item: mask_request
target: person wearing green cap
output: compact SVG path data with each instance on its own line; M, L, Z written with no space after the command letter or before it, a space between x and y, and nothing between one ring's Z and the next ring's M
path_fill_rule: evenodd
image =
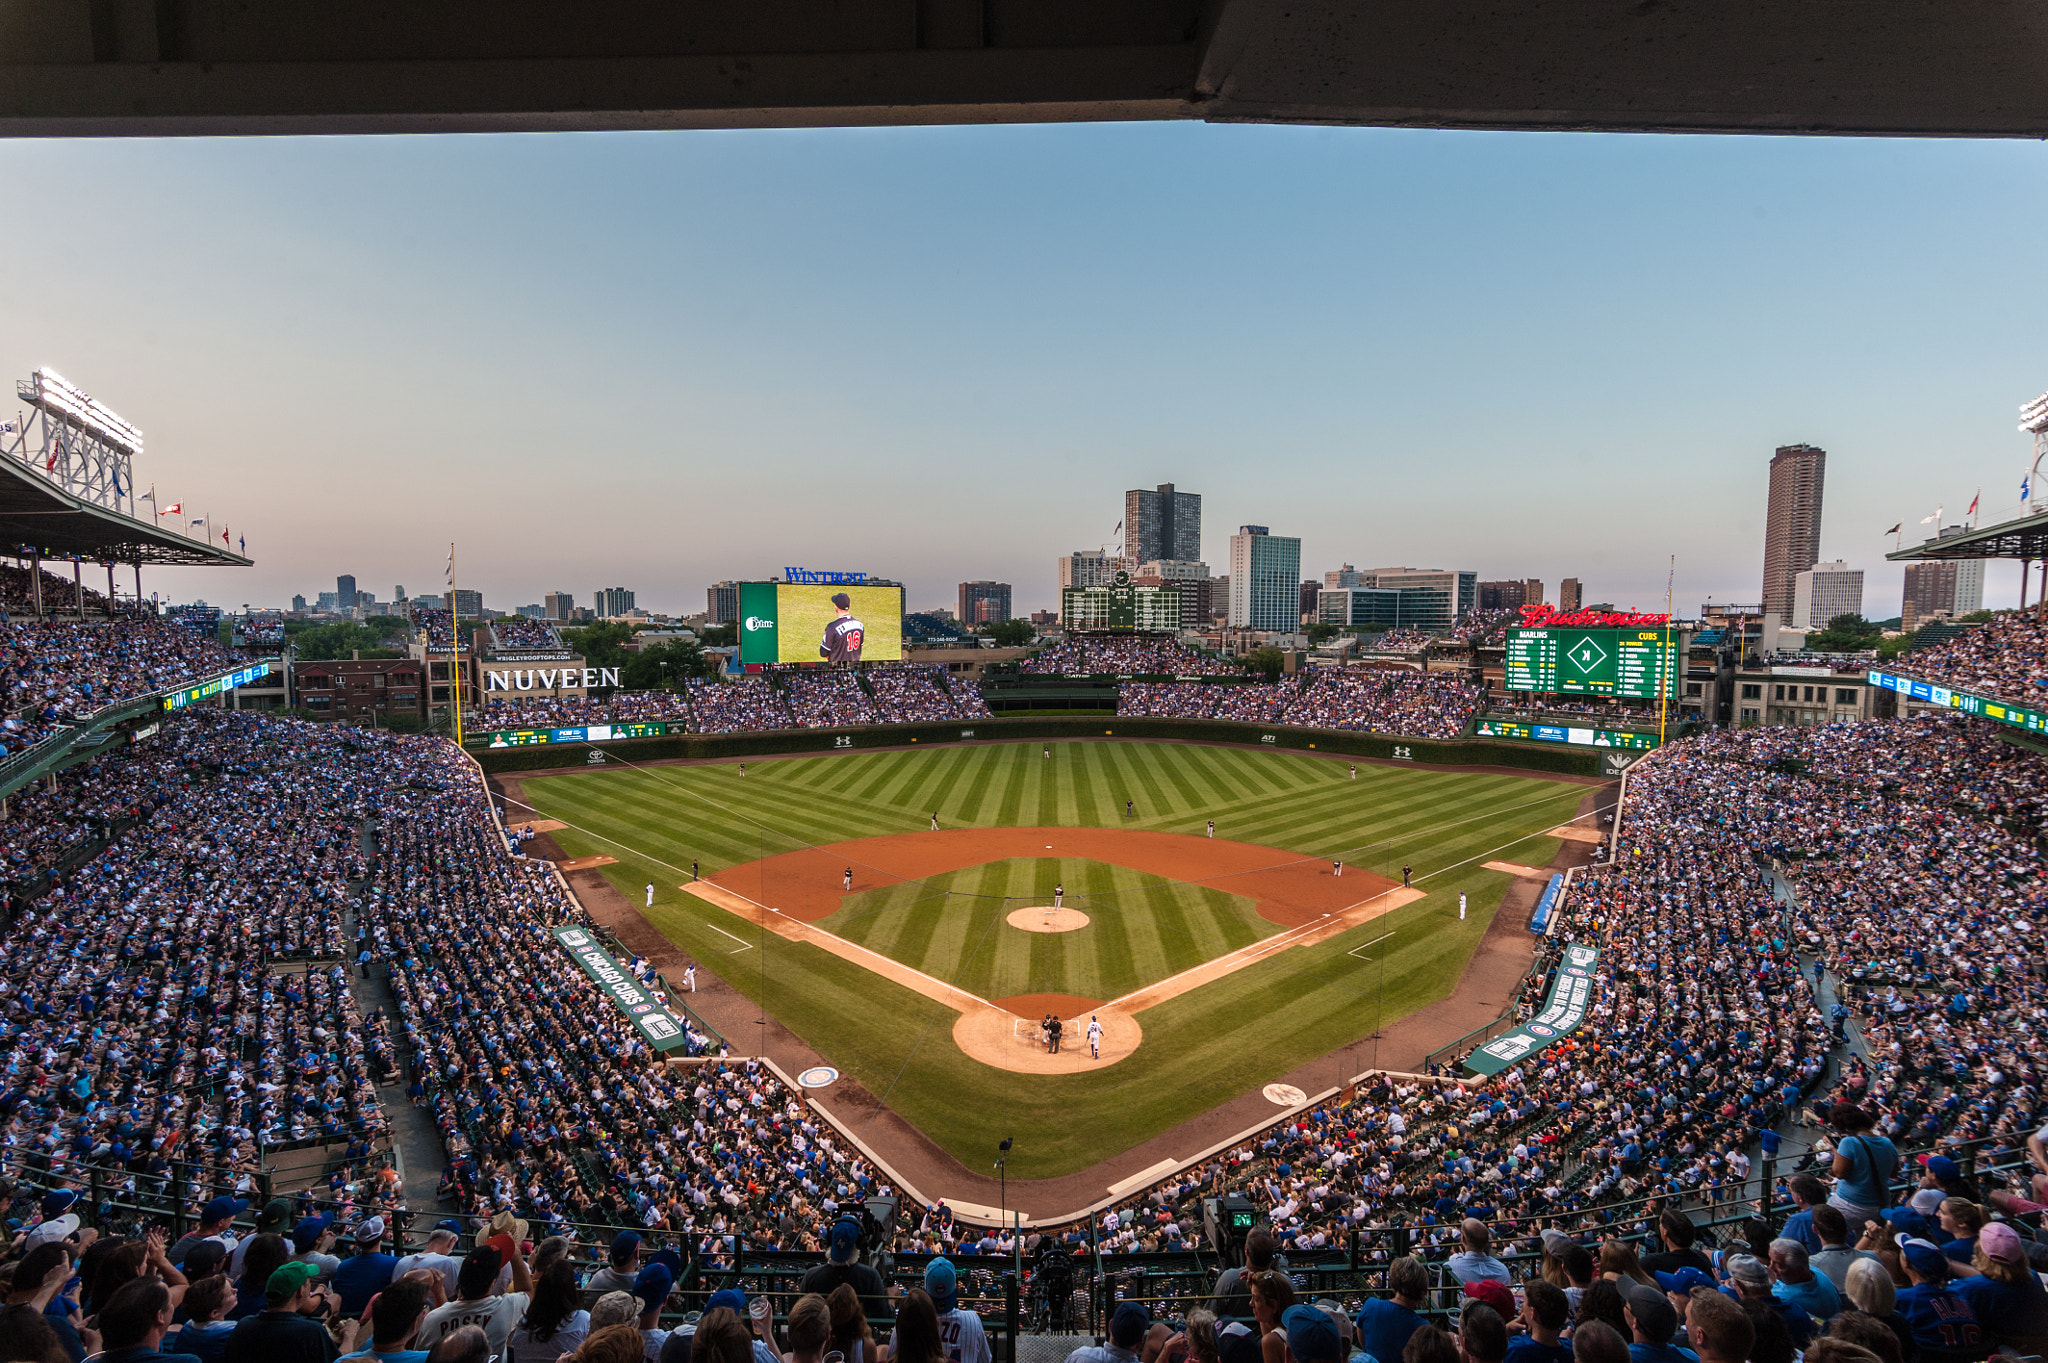
M265 1309L240 1321L227 1341L223 1363L333 1363L339 1353L353 1348L358 1324L353 1318L340 1321L339 1345L322 1322L336 1315L339 1309L318 1284L318 1268L304 1261L288 1260L275 1270L265 1282Z

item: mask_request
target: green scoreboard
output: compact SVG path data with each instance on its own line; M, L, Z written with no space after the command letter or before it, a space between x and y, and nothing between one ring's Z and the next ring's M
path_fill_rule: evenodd
M1508 630L1505 653L1505 684L1508 690L1542 693L1600 695L1644 699L1676 699L1682 637L1659 629L1604 629L1546 628Z

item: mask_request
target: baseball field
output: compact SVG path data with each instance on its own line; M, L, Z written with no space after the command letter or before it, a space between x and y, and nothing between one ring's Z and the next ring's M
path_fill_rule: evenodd
M563 826L552 835L569 857L616 857L602 872L637 909L655 886L649 922L972 1169L1012 1130L1033 1133L1011 1156L1010 1178L1047 1178L1079 1170L1341 1047L1351 1071L1370 1060L1364 1039L1451 990L1515 874L1486 864L1546 865L1558 845L1546 833L1573 818L1587 787L1538 777L1347 762L1303 754L1139 741L1052 741L746 761L591 770L524 780L527 801ZM1046 1056L1035 1023L1048 1010L1067 1020L1063 1055ZM1090 1055L1082 1034L1090 1015L1106 1025L1101 1058Z

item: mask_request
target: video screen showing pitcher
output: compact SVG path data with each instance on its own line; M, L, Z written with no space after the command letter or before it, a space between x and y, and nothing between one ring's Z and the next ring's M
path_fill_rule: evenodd
M865 625L853 615L850 597L846 592L833 594L831 600L836 612L835 617L825 625L819 651L826 662L836 664L856 664L860 661L865 632Z

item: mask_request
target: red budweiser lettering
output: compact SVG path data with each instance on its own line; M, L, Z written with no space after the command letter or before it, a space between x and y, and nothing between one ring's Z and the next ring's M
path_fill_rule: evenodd
M1589 609L1562 615L1546 603L1521 606L1522 628L1579 627L1598 627L1621 628L1665 625L1671 618L1665 613L1610 612Z

